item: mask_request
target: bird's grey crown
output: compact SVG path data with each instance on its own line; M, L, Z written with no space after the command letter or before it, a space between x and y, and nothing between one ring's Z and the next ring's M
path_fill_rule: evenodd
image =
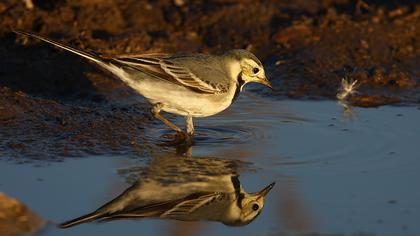
M254 54L247 50L243 49L232 49L234 50L230 50L223 55L225 57L232 57L239 61L243 59L251 59L256 62L259 66L263 66L261 62Z

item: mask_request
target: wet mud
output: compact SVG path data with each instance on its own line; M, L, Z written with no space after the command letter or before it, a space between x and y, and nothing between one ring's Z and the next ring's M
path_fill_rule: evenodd
M28 1L7 0L0 3L0 156L58 160L62 157L109 153L135 154L144 151L143 130L145 122L150 122L148 107L144 102L136 104L137 96L122 83L76 56L61 52L35 40L17 36L9 30L15 28L31 31L68 43L82 49L89 49L108 55L141 52L195 52L218 53L234 48L245 48L252 51L262 59L274 87L273 91L256 91L262 94L281 98L308 99L335 99L342 78L346 77L359 81L358 93L349 100L353 106L374 107L389 104L418 104L420 100L419 91L420 31L420 5L414 1L399 1L393 4L386 1L354 1L346 0L328 1L241 1L219 0L210 2L204 1L136 1L132 0Z

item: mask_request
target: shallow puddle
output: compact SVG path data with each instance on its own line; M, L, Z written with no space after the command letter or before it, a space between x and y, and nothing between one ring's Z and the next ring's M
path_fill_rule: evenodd
M10 161L0 161L0 190L20 200L51 223L40 235L199 235L278 235L314 232L322 234L416 235L420 234L420 191L418 184L420 177L420 157L418 151L420 136L420 110L416 107L355 108L346 112L341 105L331 101L307 101L275 100L246 93L227 111L219 115L203 119L196 119L197 143L192 149L192 157L176 157L174 148L165 148L155 145L149 150L150 156L140 156L136 159L119 156L98 156L87 158L70 158L62 162L32 162L24 164L16 164ZM255 192L275 181L276 185L268 195L262 213L249 225L242 227L229 227L217 222L196 222L190 223L166 220L121 220L103 223L86 223L67 229L59 229L54 224L75 218L95 210L121 193L143 172L157 166L165 157L174 162L170 173L175 178L190 173L176 166L195 165L201 170L206 161L211 168L214 162L227 161L229 168L226 173L237 172L242 185L247 192ZM169 132L158 122L145 126L149 143L158 143L161 135ZM192 161L177 160L176 158L192 158Z

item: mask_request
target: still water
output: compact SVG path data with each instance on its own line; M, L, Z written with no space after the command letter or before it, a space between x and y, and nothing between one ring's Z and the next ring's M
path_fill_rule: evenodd
M63 162L34 162L27 164L16 164L10 161L0 161L0 191L20 200L51 223L40 235L297 235L311 233L326 235L420 235L420 158L419 149L420 141L420 108L386 106L378 108L354 108L350 111L332 101L306 101L278 100L246 93L231 108L219 115L196 120L197 143L192 148L190 157L178 156L173 148L156 146L161 140L160 136L168 133L167 129L157 122L146 126L147 138L144 142L150 155L131 158L120 156L102 156L68 159ZM116 197L138 179L142 181L149 179L162 183L177 184L178 179L185 181L207 181L208 177L220 186L230 185L223 178L233 175L239 175L238 179L246 192L257 192L275 180L276 184L266 197L262 212L252 223L242 227L230 227L218 222L183 222L171 220L121 220L102 223L86 223L66 229L57 228L55 224L89 213ZM196 180L200 174L207 177Z

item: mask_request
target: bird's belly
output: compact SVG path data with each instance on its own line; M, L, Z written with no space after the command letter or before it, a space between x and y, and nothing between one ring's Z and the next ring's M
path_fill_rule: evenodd
M210 97L219 95L207 95L203 96L191 95L189 96L180 96L174 101L167 102L163 102L164 105L163 110L167 112L176 114L181 115L190 115L194 117L204 117L213 115L218 113L226 109L230 105L230 101L226 99L213 99L216 97Z
M164 106L162 110L166 112L172 113L180 115L190 115L194 117L205 117L209 116L214 115L226 109L230 105L230 101L214 100L210 98L206 98L194 96L186 96L184 97L180 97L174 102L167 103L163 102Z
M201 94L180 86L171 83L160 81L153 81L153 83L143 80L142 82L130 85L135 90L141 94L153 104L159 103L163 104L162 111L184 116L189 115L196 117L204 117L216 114L226 109L231 104L233 95L225 94Z

